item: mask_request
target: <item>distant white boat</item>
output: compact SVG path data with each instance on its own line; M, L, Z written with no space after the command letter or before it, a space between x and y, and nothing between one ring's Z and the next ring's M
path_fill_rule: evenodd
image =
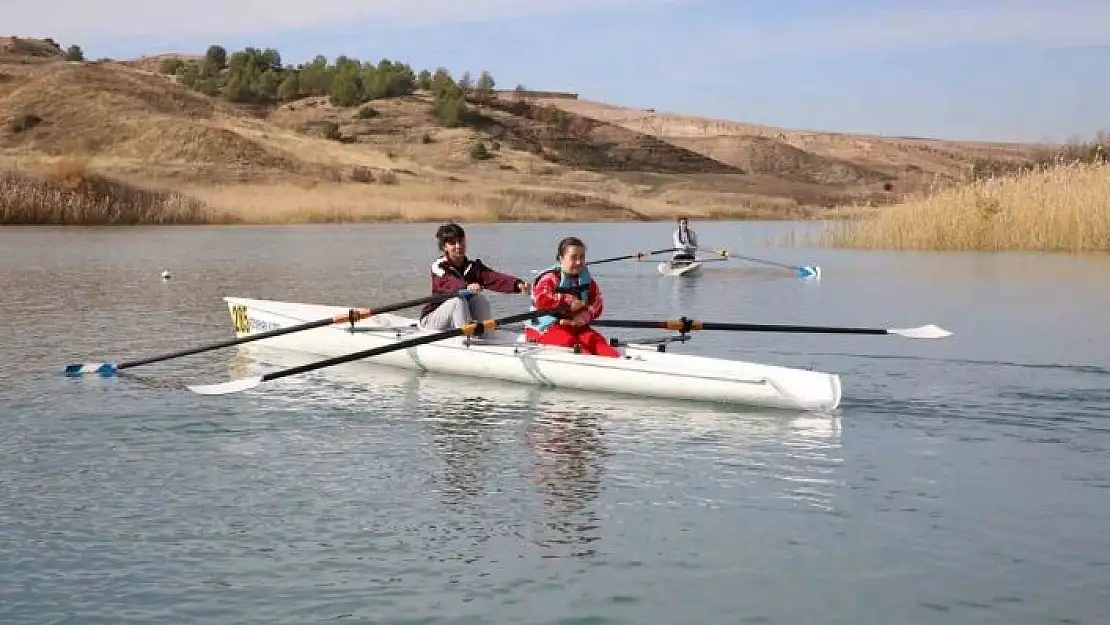
M669 277L679 277L694 274L698 272L702 266L703 262L702 260L687 261L683 260L675 261L671 260L658 263L657 268L660 274Z

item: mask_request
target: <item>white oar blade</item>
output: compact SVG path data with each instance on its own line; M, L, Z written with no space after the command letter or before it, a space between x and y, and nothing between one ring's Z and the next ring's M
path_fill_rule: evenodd
M190 385L186 388L196 393L204 395L218 395L229 394L243 391L255 387L263 381L261 376L241 378L218 384L202 385Z
M944 338L952 335L953 333L933 324L911 328L900 329L896 328L888 329L888 333L899 335L907 338L918 339L935 339Z

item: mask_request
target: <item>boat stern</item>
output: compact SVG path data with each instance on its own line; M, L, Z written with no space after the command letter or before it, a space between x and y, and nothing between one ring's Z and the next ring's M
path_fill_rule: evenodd
M275 330L284 327L341 313L347 309L338 307L233 297L224 297L230 316L233 331L239 337Z
M251 300L229 297L224 298L228 307L232 328L237 338L241 338L256 333L269 331L281 328L283 324L256 314L252 314Z

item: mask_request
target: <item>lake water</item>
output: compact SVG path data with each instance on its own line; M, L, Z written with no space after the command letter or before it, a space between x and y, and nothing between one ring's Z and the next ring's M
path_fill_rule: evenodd
M867 336L702 333L678 351L816 368L841 374L845 401L834 414L771 413L689 402L663 402L406 372L358 362L288 378L234 396L201 397L180 389L182 382L216 382L259 370L249 351L232 348L136 368L131 376L66 378L60 372L66 362L146 356L226 338L232 333L223 295L373 306L425 295L436 225L0 230L0 623L491 623L1008 624L1105 624L1110 618L1110 257L859 252L769 245L791 224L694 223L703 243L773 260L821 265L820 283L744 262L713 263L700 276L679 280L658 276L652 261L597 265L610 317L897 327L936 323L956 333L941 342ZM669 246L670 224L470 225L470 254L517 275L548 265L561 235L582 235L594 259ZM523 297L494 296L495 312L511 314L527 305Z

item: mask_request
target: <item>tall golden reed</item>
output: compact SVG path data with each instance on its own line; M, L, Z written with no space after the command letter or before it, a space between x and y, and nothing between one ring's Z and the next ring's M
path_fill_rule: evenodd
M0 224L17 225L95 225L196 224L213 222L213 217L199 200L176 193L146 189L91 172L82 159L62 158L41 174L0 170Z
M822 242L837 247L873 249L930 250L1090 252L1110 250L1110 164L1074 162L1026 172L1011 177L991 178L939 191L932 195L880 210L860 220L830 224L821 235Z

